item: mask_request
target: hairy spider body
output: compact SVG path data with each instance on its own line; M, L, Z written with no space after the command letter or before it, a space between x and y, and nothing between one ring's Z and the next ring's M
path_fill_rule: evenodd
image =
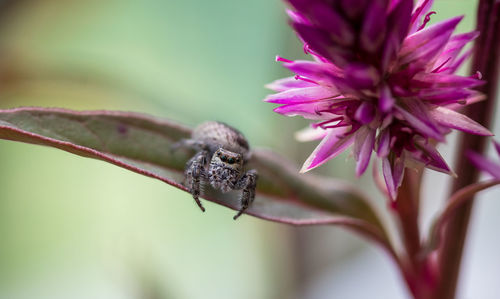
M226 124L220 122L211 121L200 124L193 132L191 138L182 140L177 146L186 146L198 150L197 154L187 162L185 170L185 184L189 189L201 210L206 211L198 198L202 192L202 185L207 182L214 188L226 192L233 190L242 190L241 203L240 209L234 217L235 220L245 211L254 200L257 177L257 170L250 170L244 173L244 167L250 156L250 152L248 143L242 133Z

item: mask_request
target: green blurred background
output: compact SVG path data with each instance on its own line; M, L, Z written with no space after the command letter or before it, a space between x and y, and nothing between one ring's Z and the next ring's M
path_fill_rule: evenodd
M365 242L336 228L293 228L245 216L236 222L232 221L233 211L206 202L207 212L202 215L189 195L162 183L99 161L86 159L48 148L4 141L0 142L0 298L131 298L152 299L175 298L307 298L307 288L331 266L349 259L366 246ZM276 54L295 59L303 57L302 47L287 25L283 2L276 0L231 1L175 0L83 0L3 1L0 6L0 108L23 106L64 107L74 109L107 109L141 111L192 125L205 120L220 120L235 126L245 133L253 146L269 147L301 164L316 144L297 144L292 133L308 124L300 119L286 119L273 113L272 106L261 101L268 92L263 86L270 81L289 75L273 60ZM473 28L476 1L438 1L434 8L439 12L433 21L464 13L470 14L458 28L462 31ZM317 171L349 179L353 178L353 161L347 154ZM392 265L381 252L375 258L381 260L396 278ZM373 190L370 174L361 179L363 188ZM404 294L399 285L395 293Z

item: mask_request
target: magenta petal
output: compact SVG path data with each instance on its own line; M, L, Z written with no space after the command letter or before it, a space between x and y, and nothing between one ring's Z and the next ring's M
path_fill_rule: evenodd
M442 107L438 107L430 111L430 113L435 120L441 125L445 126L445 127L457 129L468 133L485 136L492 136L493 134L487 129L478 123L469 118L468 117L453 110Z
M370 128L366 126L361 126L363 127L359 128L355 135L355 138L352 152L356 161L358 162L361 151L362 146L364 142L371 130Z
M400 43L397 38L396 34L388 34L388 36L386 39L383 51L382 52L380 60L381 62L381 70L385 73L389 67L389 63L396 58L396 54L401 44Z
M425 16L432 6L433 2L432 0L419 0L416 5L411 17L411 20L409 33L413 33L417 31L421 24L420 20Z
M401 184L403 178L404 170L404 157L396 157L392 163L390 162L388 158L382 158L382 168L383 174L388 192L391 199L395 200L397 196L397 190Z
M439 89L424 89L419 92L418 98L424 101L429 101L430 103L442 106L442 105L459 102L463 102L466 99L478 93L475 91L466 89L454 88L441 88Z
M379 109L383 112L387 112L391 110L393 108L395 101L394 97L393 97L389 87L386 85L382 86L382 87L380 91L379 103Z
M388 130L384 130L379 134L377 148L377 153L378 157L386 157L389 155L390 151L390 131Z
M385 3L380 3L383 1L372 1L365 14L360 36L360 44L364 50L370 53L375 53L381 46L384 40L386 32L386 18L385 16L387 7Z
M302 14L292 10L288 9L286 9L286 12L287 14L293 22L298 23L306 24L310 24L310 23Z
M433 53L445 45L457 25L463 17L455 17L441 22L427 28L419 31L407 37L404 41L399 56L404 57L403 61L407 62L424 57L429 56L429 53Z
M474 152L469 151L468 153L467 151L467 156L472 163L479 169L483 171L487 172L497 179L500 179L500 165L493 162Z
M413 52L407 53L401 55L400 64L406 64L413 63L420 67L421 66L426 66L429 68L428 71L432 71L434 64L429 64L429 62L435 61L442 50L445 46L448 40L449 35L451 35L451 30L448 35L441 38L437 38L433 40L428 42L424 45L418 49L414 49Z
M310 18L312 22L328 32L331 38L338 44L344 46L351 46L354 42L356 37L354 32L350 25L343 17L330 7L326 4L317 2L319 3L311 6L311 16Z
M435 147L435 146L425 141L415 141L415 145L421 152L412 153L412 158L424 164L427 168L447 174L454 175L454 173L440 154Z
M321 86L316 86L314 87L298 88L286 90L279 93L269 95L263 100L271 103L284 104L295 104L321 100L332 98L339 96L339 92L333 88L329 88Z
M380 78L377 70L372 66L360 63L352 63L345 67L345 76L346 80L351 86L355 88L362 89L371 88L379 82Z
M294 104L284 105L276 108L272 111L287 116L301 116L307 119L320 120L325 118L324 111L328 109L331 105L330 101L316 101L318 102L306 103Z
M294 88L300 88L317 86L317 84L298 79L294 77L289 77L277 80L265 85L266 88L279 92Z
M291 4L294 8L302 12L307 11L311 4L312 3L317 2L318 1L310 0L287 0L287 2Z
M449 109L454 110L458 110L468 105L482 101L486 99L485 95L479 92L474 92L472 95L467 98L463 100L463 103L453 103L442 105L443 106Z
M396 109L411 126L426 136L434 139L440 141L444 141L444 137L439 130L435 125L429 118L423 119L426 116L422 109L412 109L412 111L408 111L398 106L395 106Z
M413 78L411 82L413 87L428 88L443 88L447 87L454 88L471 88L479 86L485 84L485 82L481 80L474 78L461 76L452 74L440 73L419 73Z
M302 173L306 172L323 164L329 160L335 157L342 152L353 143L354 139L354 135L352 134L344 137L345 128L339 128L337 129L330 129L328 134L320 143L308 158L305 162L303 166L300 171Z
M322 63L311 61L298 60L288 63L284 63L283 66L287 68L291 71L301 76L312 80L318 83L329 83L329 85L332 85L332 81L330 80L330 76L333 77L337 75L340 71L335 69L335 67L331 64Z
M376 113L375 108L371 103L367 102L363 102L358 108L354 114L354 118L358 121L363 124L367 124L371 122L374 118Z
M413 0L400 0L396 5L389 15L388 30L390 30L390 34L397 42L399 45L403 40L407 36L411 19L411 13L413 5Z
M367 5L371 0L339 0L342 9L347 15L349 17L353 19L361 16L363 12L364 12Z
M376 130L371 129L366 126L358 130L356 134L354 148L355 159L357 160L356 169L356 176L359 177L365 172L369 164L375 141Z
M319 127L315 128L309 127L307 127L303 129L296 132L295 132L294 136L296 140L302 142L306 142L320 139L324 138L327 134L327 130L323 129Z
M465 51L462 55L453 61L443 72L444 73L455 73L462 64L472 55L473 51L473 49L468 49L470 50Z
M473 31L467 33L459 34L452 36L444 48L442 52L437 60L434 65L436 67L441 65L450 59L448 63L444 64L444 68L450 65L454 62L465 45L475 39L479 35L479 31Z
M326 58L333 63L339 66L343 66L347 64L352 59L353 55L349 50L344 48L338 44L334 42L327 32L323 30L305 24L293 23L293 27L302 39L307 43L309 47L317 53Z

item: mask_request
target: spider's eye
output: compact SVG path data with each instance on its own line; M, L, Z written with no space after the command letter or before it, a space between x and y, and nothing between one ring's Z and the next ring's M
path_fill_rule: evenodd
M217 152L217 156L219 156L220 158L221 154L220 152L219 152Z
M236 159L237 164L240 160L239 158L236 158Z
M227 157L223 155L220 159L224 162L226 162L227 161Z
M231 157L231 158L228 159L228 163L231 164L233 164L235 161L235 159Z

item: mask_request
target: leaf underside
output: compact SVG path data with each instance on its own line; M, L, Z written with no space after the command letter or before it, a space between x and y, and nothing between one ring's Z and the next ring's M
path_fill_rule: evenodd
M138 113L109 111L74 111L62 109L42 108L17 108L0 111L0 138L10 140L53 147L84 157L99 159L147 176L158 179L185 191L189 191L182 185L185 162L195 153L187 149L172 150L172 144L184 138L189 138L192 129L169 121ZM385 232L371 205L347 183L310 174L298 174L297 167L271 151L263 149L255 149L247 167L258 171L259 175L256 198L252 206L248 209L247 214L272 221L296 225L333 224L343 225L382 243L388 242ZM224 194L210 188L206 188L205 199L236 210L239 210L239 192L235 191Z

